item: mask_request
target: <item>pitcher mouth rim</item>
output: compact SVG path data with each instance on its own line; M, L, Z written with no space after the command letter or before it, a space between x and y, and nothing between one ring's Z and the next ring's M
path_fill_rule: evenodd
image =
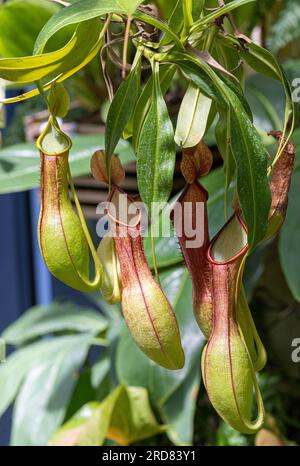
M71 138L60 129L55 122L52 117L50 117L45 127L40 135L36 141L36 146L39 151L40 151L41 155L57 157L61 156L68 155L72 147L72 142ZM55 153L47 151L43 148L43 140L48 131L51 126L53 126L58 133L62 135L65 139L67 143L67 146L59 152Z
M235 218L237 218L242 227L247 234L247 228L245 223L241 216L241 212L240 211L236 211L229 219L221 229L215 236L212 240L207 251L207 258L210 264L214 265L215 266L220 266L229 265L233 263L238 259L242 257L246 254L249 249L249 246L247 242L245 245L236 255L225 261L216 261L212 256L212 249L218 239L224 230L231 221Z

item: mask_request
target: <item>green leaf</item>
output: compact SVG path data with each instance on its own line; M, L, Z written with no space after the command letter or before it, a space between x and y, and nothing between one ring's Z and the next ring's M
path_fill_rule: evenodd
M142 3L135 0L120 0L81 0L61 10L54 15L50 19L43 28L37 38L34 49L34 53L37 54L41 52L50 38L58 31L71 24L76 24L87 20L105 15L109 13L117 13L121 14L124 13L131 14L134 10L134 6Z
M194 368L192 368L184 381L180 386L161 408L160 410L163 421L169 426L167 432L169 439L176 445L193 445L194 427L194 417L196 409L196 402L200 381L199 361L195 357Z
M125 13L130 16L132 14L133 14L140 4L143 3L143 0L118 0L118 3Z
M3 332L2 336L8 344L21 345L32 339L45 335L57 332L68 331L72 331L82 333L89 333L93 336L103 332L107 329L107 323L99 313L91 309L86 309L71 303L54 303L47 306L35 306L27 311L16 321L12 324Z
M227 199L227 193L234 176L236 167L235 162L230 143L231 130L228 112L224 111L225 110L219 107L219 118L215 130L216 139L217 145L224 162L225 176L225 208L227 209L228 204Z
M152 16L144 14L139 11L134 14L134 17L138 18L139 19L144 22L149 24L162 31L171 39L179 50L184 50L184 47L177 34L175 34L169 26L165 23L159 20L158 20Z
M0 193L16 192L33 188L39 186L40 162L38 152L34 144L25 143L11 146L0 149ZM90 173L90 158L94 151L104 147L104 139L102 135L79 135L72 138L73 144L70 155L70 163L73 176L78 176L85 175ZM129 163L135 159L131 146L127 142L121 141L116 150L123 164Z
M209 193L208 205L208 209L209 229L210 238L214 237L224 225L225 220L224 207L224 189L225 181L224 170L221 168L219 168L214 170L207 176L202 179L201 182L205 188ZM228 190L228 202L230 206L233 194L233 187L231 184Z
M57 353L61 352L66 347L72 345L75 340L78 344L79 338L83 339L88 337L85 335L80 335L78 336L68 336L58 337L48 340L39 341L15 352L8 357L5 364L0 364L0 416L2 415L14 399L25 376L36 363L47 360Z
M173 265L178 264L183 262L183 258L180 251L177 239L174 235L173 226L172 228L169 216L170 208L169 203L161 212L159 216L154 220L154 229L159 228L159 231L162 231L162 225L166 225L169 229L170 233L170 237L166 237L162 236L154 238L155 244L155 248L157 267L160 268L169 267ZM153 260L152 247L152 243L150 234L144 238L144 249L148 264L152 268L154 267Z
M150 399L157 407L161 407L178 388L184 381L192 367L196 358L199 362L199 350L203 337L194 319L192 307L192 286L186 269L183 266L174 268L160 274L162 286L173 307L179 323L186 359L185 367L179 371L170 371L162 368L151 361L137 348L125 325L118 344L116 365L118 377L121 383L129 385L135 384L147 388L149 392Z
M92 385L95 389L99 387L99 386L107 376L109 373L111 364L109 359L106 354L105 357L101 357L92 367L91 372L91 381Z
M268 157L260 136L241 105L239 101L232 92L231 96L233 105L230 111L231 141L230 142L237 169L237 187L239 198L248 229L248 242L250 252L264 237L267 227L271 198L267 175L267 167Z
M138 100L134 111L132 127L134 128L133 137L133 146L136 151L137 149L141 130L150 106L151 102L153 86L153 73L148 80L141 93ZM171 65L161 65L160 68L160 81L161 91L164 96L167 91L175 74L175 67Z
M127 124L130 119L134 109L138 95L141 69L139 60L138 64L134 67L119 87L114 97L109 109L106 122L105 144L106 156L110 159L118 143Z
M84 366L80 372L77 378L76 384L72 393L72 395L68 403L67 410L65 415L64 420L68 420L75 415L74 414L78 412L83 405L93 400L98 399L97 392L92 385L91 380L91 368Z
M241 6L245 5L252 2L257 1L255 0L234 0L226 4L221 8L218 8L214 11L206 15L198 21L196 21L191 29L191 32L195 30L200 29L204 26L213 22L218 18Z
M196 408L196 399L201 377L200 367L201 351L204 339L195 321L192 309L191 297L192 293L190 280L185 270L186 278L185 283L182 283L181 292L177 294L175 310L179 322L183 340L183 345L186 357L186 370L185 377L182 382L165 401L160 407L160 412L163 420L168 425L168 429L167 433L171 441L177 445L192 445L193 441L194 425L193 421ZM167 289L172 286L172 274L169 278L170 272L165 272L162 276L162 282Z
M71 446L75 445L78 438L81 433L84 429L87 422L99 406L99 402L93 401L95 402L89 402L81 407L72 417L70 420L69 420L53 434L48 443L49 445L53 446Z
M192 12L194 21L197 21L200 17L203 11L205 4L205 0L193 0L193 10Z
M255 44L249 44L246 50L240 50L240 53L243 59L256 71L267 76L279 81L283 86L286 98L285 117L283 132L287 140L289 140L295 128L296 122L295 111L295 104L292 97L292 90L284 71L273 55L267 50Z
M0 5L0 22L1 26L0 35L0 55L6 57L27 56L32 54L35 40L38 34L44 25L50 18L55 13L60 9L58 5L50 2L38 2L35 0L13 0Z
M91 335L80 335L71 337L65 337L64 345L44 358L37 357L27 373L15 403L14 407L11 444L20 446L39 445L45 445L48 440L62 422L64 418L70 398L76 382L76 372L82 365L86 357L91 341Z
M182 10L183 16L184 25L183 29L182 34L183 37L187 37L189 33L191 27L193 23L193 16L192 12L193 8L193 0L183 0L182 4L183 12Z
M231 100L231 94L233 93L236 98L238 98L243 109L246 113L252 124L253 121L253 116L252 111L246 98L242 86L238 83L229 78L225 75L220 72L216 72L221 80L219 84L220 84L223 90L223 97L227 103L226 107L234 106ZM220 105L225 108L223 104ZM224 84L227 86L224 88ZM216 77L214 76L213 80Z
M299 265L300 261L299 244L300 218L299 200L300 192L300 169L298 168L294 171L289 196L289 201L286 219L281 231L279 243L279 253L281 265L288 285L293 296L296 301L300 302L300 280Z
M282 70L280 66L274 56L267 50L253 43L249 43L245 49L241 48L240 53L241 57L257 72L267 76L276 80L283 81L282 74Z
M230 115L226 109L219 105L217 105L219 114L219 118L215 128L215 133L217 145L224 162L225 178L224 206L227 213L228 205L228 191L235 174L236 166L230 143L231 135ZM244 96L240 87L235 85L232 80L226 79L226 84L232 88L233 92L236 92L243 106L247 112L251 120L253 118L251 110L247 101ZM231 69L239 65L234 61L236 57L228 53L228 49L226 49L227 53L226 55L223 50L221 54L225 62L226 69ZM238 52L234 50L239 60ZM218 44L218 49L221 47Z
M246 81L246 97L253 111L254 121L256 127L263 131L268 132L276 128L282 128L284 123L285 103L285 96L284 91L279 82L259 74L254 74ZM274 95L276 95L276 99L274 99Z
M5 364L0 365L0 412L0 416L2 415L13 401L18 391L26 372L29 368L36 354L35 351L37 345L32 345L32 347L21 350L14 353L7 358ZM39 343L36 349L40 349Z
M69 111L70 103L70 99L69 95L67 91L63 85L59 83L52 83L51 89L48 102L49 110L52 116L57 117L64 118Z
M47 79L48 82L56 78L62 79L62 75L69 76L80 69L92 59L96 54L100 47L101 43L100 35L101 25L97 19L93 19L79 25L70 41L62 48L53 52L26 57L14 58L4 58L0 59L0 77L9 81L21 83L25 83L37 81L41 79Z
M179 34L182 28L183 24L183 0L177 0L174 7L173 11L168 22L169 27L176 33ZM163 39L162 44L165 44L169 42L168 37L167 37Z
M121 445L127 445L156 435L166 429L158 424L153 414L149 403L147 391L139 387L131 387L119 386L100 404L92 403L85 406L53 436L50 442L51 445L61 445L98 446L103 445L106 438L111 439Z
M159 72L157 68L155 69L154 76L151 106L144 122L141 132L138 146L137 157L137 175L139 192L143 201L146 205L150 214L151 210L151 203L156 202L163 202L167 201L172 189L173 177L175 165L175 154L174 132L172 123L169 117L168 110L161 91L159 77Z
M222 101L222 94L218 90L214 83L201 68L191 61L189 56L181 54L180 56L176 56L172 59L180 68L185 75L201 90L204 95L220 104Z
M245 77L245 71L241 63L239 52L238 48L232 47L233 46L227 47L223 42L223 36L217 43L215 48L216 58L219 63L227 70L229 70L233 75L237 77L240 84L244 83Z

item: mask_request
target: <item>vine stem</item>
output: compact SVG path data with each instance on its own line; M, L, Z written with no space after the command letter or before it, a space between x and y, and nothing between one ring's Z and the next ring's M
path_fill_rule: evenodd
M176 34L169 28L167 24L149 15L137 10L133 15L134 18L143 22L144 22L153 26L161 31L165 32L174 42L179 49L179 50L184 51L185 49L183 44Z
M127 20L124 39L123 53L122 72L122 77L124 81L126 74L127 56L129 40L130 30L132 19L132 18L130 15Z
M48 109L48 99L43 86L40 80L38 80L35 82L38 90L40 94L40 95L46 104Z

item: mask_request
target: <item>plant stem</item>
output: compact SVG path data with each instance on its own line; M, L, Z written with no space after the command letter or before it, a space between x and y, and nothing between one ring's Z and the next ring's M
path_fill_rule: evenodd
M133 17L139 20L151 25L160 30L166 33L173 41L179 49L183 51L184 50L184 46L181 42L177 35L169 28L167 24L151 16L141 12L142 11L136 11L133 15Z
M40 81L41 80L39 80L35 82L40 95L46 104L48 109L48 99L45 93L43 86Z
M124 39L123 53L122 72L122 79L124 80L126 76L126 72L127 58L128 47L130 31L131 24L132 18L129 16L127 20Z

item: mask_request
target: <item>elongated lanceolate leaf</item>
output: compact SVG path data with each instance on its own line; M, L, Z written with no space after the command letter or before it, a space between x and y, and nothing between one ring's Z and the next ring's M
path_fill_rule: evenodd
M240 50L240 53L243 59L255 70L260 73L279 81L282 85L285 93L286 100L285 119L283 131L285 139L288 141L291 137L295 128L296 122L296 113L295 104L293 100L291 87L283 69L272 54L267 50L255 44L249 44L246 50ZM284 147L281 144L280 152L283 152Z
M106 122L105 146L107 158L111 157L132 114L137 100L140 80L140 60L119 87L110 106Z
M252 250L264 237L267 227L267 223L271 201L271 198L267 175L267 170L268 156L260 136L248 116L243 109L237 98L232 94L231 96L233 105L230 111L231 140L230 142L232 151L237 167L237 188L241 205L248 229L248 239L249 249Z
M73 303L58 303L54 302L48 306L35 306L27 311L16 321L6 328L2 336L8 344L12 344L16 346L23 345L39 337L51 334L70 331L95 335L102 333L107 329L107 323L99 313L92 309L88 309L78 306Z
M52 341L54 351L45 358L40 357L34 361L26 374L14 407L11 444L16 446L45 445L49 438L62 422L65 416L69 401L76 382L76 371L78 371L86 358L91 341L91 335L74 335L66 337L60 337ZM65 343L63 347L56 346L56 352L54 345L61 340Z
M175 155L174 132L172 124L169 117L168 110L161 91L159 79L159 73L156 68L154 76L152 98L152 103L149 111L141 131L137 155L137 174L139 191L142 199L148 207L150 213L152 202L162 202L167 201L171 192L175 165Z
M80 65L85 62L86 58L89 54L96 46L97 43L100 48L99 36L101 28L101 24L96 18L87 22L80 24L70 41L62 48L56 51L44 54L33 56L16 58L0 59L0 77L9 81L21 83L26 83L36 81L46 77L49 80L68 72L73 69L77 70Z
M225 205L226 213L228 207L227 198L227 194L232 180L234 176L236 166L231 147L230 142L231 129L230 124L230 117L229 112L226 112L223 108L219 107L219 119L216 126L215 131L216 139L218 147L224 162L225 176Z
M34 51L35 55L41 52L49 39L58 31L68 25L86 21L87 20L105 15L111 13L123 13L132 14L141 2L142 1L130 0L85 0L81 0L63 9L57 13L49 20L41 31L36 41Z
M134 140L132 140L134 149L136 150L138 146L139 137L144 121L149 109L151 102L152 93L153 85L153 75L148 80L143 89L139 97L134 111L132 125L132 129L134 129L132 136ZM175 73L176 69L174 65L162 65L160 68L160 82L161 90L163 95L167 92Z
M38 341L16 351L8 357L5 363L0 365L0 383L1 387L0 412L1 416L13 401L17 394L23 380L32 368L39 364L47 361L50 362L58 355L69 350L73 347L76 353L79 343L82 349L84 348L87 340L91 341L93 337L92 333L86 334L64 336L48 339Z

